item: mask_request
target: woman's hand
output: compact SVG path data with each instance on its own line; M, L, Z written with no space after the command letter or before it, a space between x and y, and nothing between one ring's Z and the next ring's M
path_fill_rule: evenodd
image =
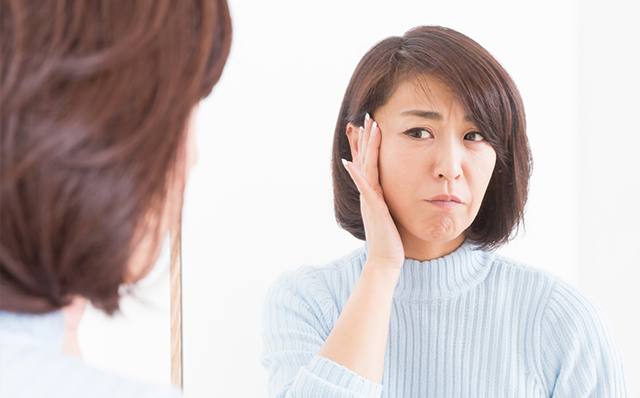
M343 161L347 170L355 183L360 193L361 210L368 250L367 266L387 266L398 270L404 262L404 249L396 226L387 207L379 180L378 162L381 139L381 134L376 122L371 119L367 113L364 126L359 128L357 151L352 162Z
M343 308L335 326L317 354L333 361L370 380L378 383L382 382L393 294L404 259L404 251L399 234L385 202L379 181L378 164L378 157L381 140L380 132L375 122L367 116L364 127L358 129L357 146L353 162L344 162L346 167L360 192L361 209L368 248L367 259L360 276ZM349 130L349 137L353 148L355 139L355 130Z

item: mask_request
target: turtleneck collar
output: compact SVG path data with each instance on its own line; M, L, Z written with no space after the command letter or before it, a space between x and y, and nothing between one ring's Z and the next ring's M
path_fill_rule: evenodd
M56 350L62 351L64 342L64 319L61 311L38 315L0 311L0 335L9 335L21 340L44 344Z
M442 257L426 261L419 261L411 259L405 259L394 293L394 298L410 301L426 301L447 299L464 293L476 286L485 279L490 269L490 262L486 257L490 254L479 249L474 245L466 241L453 252Z

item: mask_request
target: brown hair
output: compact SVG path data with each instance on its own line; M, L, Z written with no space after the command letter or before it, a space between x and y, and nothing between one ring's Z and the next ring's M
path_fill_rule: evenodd
M172 0L48 1L2 0L0 6L1 61L0 114L1 131L0 230L0 309L7 311L33 313L51 312L68 304L72 295L81 295L109 314L118 309L119 292L130 258L140 243L147 220L161 215L172 181L184 172L183 158L185 149L187 120L194 105L209 94L220 77L230 49L231 23L226 0ZM161 238L156 238L153 244L158 247Z
M486 249L495 248L507 242L513 232L522 223L532 163L526 131L524 106L516 86L508 74L486 50L470 38L451 29L435 26L422 26L411 30L401 37L390 37L380 42L368 51L359 63L348 85L341 107L334 135L332 166L335 214L339 225L358 239L365 240L358 190L342 164L341 159L351 160L351 150L346 133L347 123L363 126L366 113L372 114L389 99L396 87L402 82L429 75L439 79L449 86L497 154L497 162L479 211L475 219L465 232L466 238Z

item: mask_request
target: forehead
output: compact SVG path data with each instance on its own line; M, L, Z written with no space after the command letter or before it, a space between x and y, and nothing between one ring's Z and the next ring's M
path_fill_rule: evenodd
M425 111L436 112L443 115L454 113L462 114L464 117L464 111L462 106L455 96L453 91L442 81L434 77L425 76L415 79L405 80L399 83L385 104L378 109L377 114L383 114L388 117L393 116L406 116L408 111Z

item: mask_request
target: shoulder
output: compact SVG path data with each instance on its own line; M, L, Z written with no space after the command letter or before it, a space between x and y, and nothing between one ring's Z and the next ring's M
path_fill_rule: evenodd
M613 339L607 320L600 306L588 295L580 289L557 277L554 288L546 306L543 321L543 330L553 331L553 338L570 339L570 334L586 337L597 337L604 340Z
M491 254L492 260L492 272L505 276L510 275L517 275L517 279L524 279L533 284L537 283L546 286L545 290L548 292L544 301L542 322L544 327L550 328L561 327L576 331L578 328L587 330L596 331L608 326L606 319L602 310L595 300L582 290L549 271L544 270L519 262L498 254Z
M34 397L60 397L71 398L75 397L92 398L120 397L143 398L147 397L172 398L182 397L181 393L176 389L169 386L161 386L133 380L95 368L74 357L69 356L43 345L33 344L12 344L11 338L5 334L1 343L2 353L0 360L0 396L21 398Z
M554 285L544 308L540 326L539 364L541 373L547 386L559 395L617 397L626 396L626 382L622 355L613 330L597 302L583 291L560 278L556 277Z
M493 267L498 270L502 271L519 273L523 276L535 278L542 279L552 284L560 278L558 276L550 272L526 263L521 262L497 253L490 253L489 257L493 263Z
M272 283L267 293L267 297L271 297L280 293L286 292L311 298L312 297L335 296L337 290L354 284L357 280L362 270L366 255L365 249L362 247L351 252L340 258L322 266L314 266L306 265L294 270L284 272Z
M560 277L550 272L496 253L487 253L486 260L491 263L490 270L487 280L490 283L494 283L520 293L528 295L535 301L537 308L546 306L549 298L556 287L557 283L561 281ZM530 305L534 304L533 300Z
M521 263L497 254L492 254L489 258L493 261L491 274L497 283L510 286L513 291L520 291L530 307L534 308L532 321L536 324L532 334L534 340L536 367L541 378L548 391L559 395L580 397L584 396L621 397L626 396L626 384L622 356L613 331L602 310L595 300L582 290L553 273Z
M522 263L498 254L492 254L492 272L506 276L515 274L517 279L525 280L532 284L544 285L546 291L543 309L543 322L548 325L571 321L574 325L593 326L606 323L604 313L597 303L587 293L551 272Z
M278 276L268 289L264 300L263 313L263 325L284 317L302 319L306 322L321 323L324 329L330 331L360 274L366 253L363 248L359 248L336 260L322 266L303 266L297 269L285 272Z

